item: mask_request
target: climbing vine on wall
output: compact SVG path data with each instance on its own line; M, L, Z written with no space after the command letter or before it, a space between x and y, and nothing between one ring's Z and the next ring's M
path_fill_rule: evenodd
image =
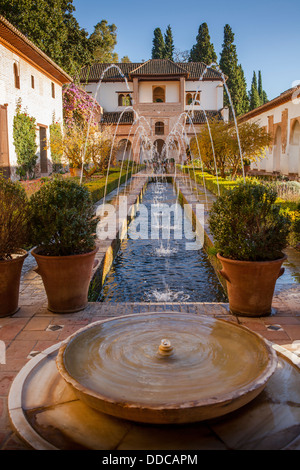
M18 166L16 170L21 179L31 178L34 177L34 171L36 163L38 157L36 153L37 152L36 133L36 120L21 109L21 103L20 99L17 103L16 111L13 122L13 142L16 150Z

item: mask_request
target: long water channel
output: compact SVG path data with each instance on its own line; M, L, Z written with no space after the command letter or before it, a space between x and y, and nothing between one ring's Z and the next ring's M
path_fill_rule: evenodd
M178 201L175 189L171 183L157 181L148 185L142 201L142 206L129 226L127 239L123 241L97 300L101 302L226 302L226 296L221 285L207 256L200 244L196 245L196 238L190 221ZM161 207L174 208L168 212L169 219L158 215Z

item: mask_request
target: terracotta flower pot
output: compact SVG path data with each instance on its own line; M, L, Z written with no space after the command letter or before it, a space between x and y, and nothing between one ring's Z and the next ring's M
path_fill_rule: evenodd
M18 311L19 307L19 293L21 273L24 261L28 254L25 250L20 250L20 254L14 255L13 259L4 261L0 261L0 317L12 315Z
M88 291L93 268L95 265L95 256L98 250L98 247L91 252L83 254L66 256L45 256L38 253L38 248L32 250L32 254L35 258L38 266L35 270L42 278L48 300L48 309L53 312L58 313L71 313L85 309L88 302Z
M222 257L218 254L217 256L222 265L222 270L219 271L226 281L229 303L230 312L237 315L257 317L262 316L267 316L271 314L272 306L272 300L277 279L284 273L283 262L288 258L285 254L280 259L273 261L266 261L258 262L233 260Z

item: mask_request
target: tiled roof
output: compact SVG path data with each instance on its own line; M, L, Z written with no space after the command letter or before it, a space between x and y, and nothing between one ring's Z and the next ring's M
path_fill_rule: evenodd
M221 76L220 72L219 72L215 69L211 68L207 68L206 64L202 62L185 62L187 63L182 63L181 66L186 69L189 73L189 79L198 80L203 76L203 79L218 79L218 80L222 79ZM205 70L206 69L207 69L204 75L203 74Z
M117 124L119 121L119 124L132 124L134 120L134 113L130 111L127 111L122 114L121 112L104 112L101 121L101 123L106 124Z
M92 65L84 67L81 71L80 80L82 82L92 82L97 81L97 82L101 79L104 81L113 81L124 80L124 75L128 80L129 76L129 73L141 65L140 63L118 63L114 64L108 63L96 63Z
M134 112L127 111L122 114L121 112L104 112L100 123L107 124L132 124L134 121ZM203 124L207 122L205 116L204 111L200 111L196 110L198 111L189 112L191 119L194 124ZM215 119L221 120L223 119L220 111L208 110L207 109L206 114L208 120ZM190 122L189 118L187 118L187 124Z
M276 108L276 107L293 100L294 98L298 100L300 92L300 85L296 85L296 86L287 90L283 92L278 96L264 104L250 111L243 115L238 118L239 122L243 122L248 120L272 109Z
M97 82L101 79L103 81L123 81L125 76L128 81L134 76L143 76L147 75L151 76L170 75L186 75L186 78L192 80L199 80L201 76L205 80L218 80L222 79L220 72L208 67L204 75L206 65L201 62L176 63L167 59L152 59L143 63L119 63L115 64L103 63L96 63L91 66L84 67L81 71L80 81L84 83L89 82Z
M201 110L202 111L195 110L197 111L190 112L188 113L191 118L192 122L195 124L205 124L206 122L206 118L207 117L208 120L216 119L218 120L222 120L223 118L220 111L209 110L205 111L205 112ZM189 118L187 118L187 124L190 122ZM206 117L205 118L205 113L206 115Z
M160 74L169 75L187 75L187 70L180 65L168 59L152 59L142 64L137 68L131 72L131 76L144 75L162 75Z

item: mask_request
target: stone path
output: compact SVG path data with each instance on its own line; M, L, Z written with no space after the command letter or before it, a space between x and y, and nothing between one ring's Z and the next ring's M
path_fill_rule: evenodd
M47 308L47 301L43 286L40 278L33 270L35 263L33 258L29 255L24 266L22 282L20 292L20 310L13 316L0 319L0 345L5 346L4 355L0 356L0 450L8 450L27 449L26 445L21 441L12 428L8 417L7 399L11 385L15 377L25 364L36 355L51 346L65 339L80 328L95 321L116 316L143 312L162 311L179 311L191 313L209 315L238 323L248 327L270 341L282 346L300 357L300 284L287 284L276 292L273 301L274 312L270 317L256 318L236 317L229 313L227 304L213 303L122 303L118 304L108 303L90 303L84 311L72 314L53 314ZM295 267L300 257L296 256L293 261L296 273L300 264Z

